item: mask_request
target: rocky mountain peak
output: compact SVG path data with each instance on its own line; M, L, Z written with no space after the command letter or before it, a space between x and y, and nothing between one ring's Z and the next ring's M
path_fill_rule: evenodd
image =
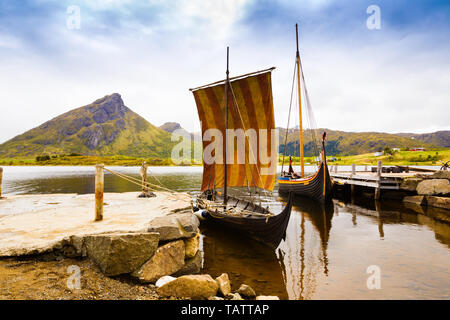
M178 129L182 129L181 125L179 123L175 122L167 122L165 123L159 127L161 129L167 132L171 133Z

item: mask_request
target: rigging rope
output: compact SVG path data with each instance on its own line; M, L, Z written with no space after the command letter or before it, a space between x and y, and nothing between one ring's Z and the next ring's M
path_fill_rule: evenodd
M121 173L108 169L106 167L103 169L114 175L116 175L123 179L128 181L141 187L144 187L144 185L141 180L125 174ZM146 181L145 183L145 187L147 187L151 186L154 188L158 188L171 193L175 193L175 191L169 189ZM135 182L138 181L140 182Z
M296 64L295 62L294 67L293 77L291 89L290 102L289 109L288 120L285 135L284 151L283 154L282 167L281 172L283 172L284 166L284 162L287 149L287 139L288 135L289 127L291 112L293 96L294 89L295 83L295 74ZM295 144L294 147L295 149Z
M316 134L317 134L317 126L309 97L309 94L307 88L302 64L301 59L299 59L300 63L301 74L304 90L306 102L306 106L307 118L310 128L310 132L312 140L314 152L316 155L320 155L319 146L319 141Z

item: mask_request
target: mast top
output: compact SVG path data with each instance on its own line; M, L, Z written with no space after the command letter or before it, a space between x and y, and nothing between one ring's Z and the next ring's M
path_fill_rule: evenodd
M296 46L297 50L296 53L298 57L299 55L299 50L298 35L298 24L296 24Z

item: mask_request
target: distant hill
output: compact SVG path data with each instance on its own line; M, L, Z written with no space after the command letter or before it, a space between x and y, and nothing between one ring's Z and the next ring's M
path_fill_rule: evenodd
M168 132L156 127L124 105L122 98L119 94L115 93L97 100L90 104L65 113L0 145L0 158L15 157L32 157L44 154L65 154L76 153L86 155L121 155L145 157L157 157L166 158L170 156L173 143Z
M446 147L449 145L441 142L450 139L449 131L442 131L443 134L435 135L438 133L429 134L435 139L420 139L415 136L413 140L408 134L394 134L374 132L348 132L325 129L317 129L315 135L320 142L323 130L327 132L326 149L328 155L353 155L381 151L386 147L395 148L405 148L422 147L427 148ZM287 148L287 154L295 155L299 154L299 129L291 129L288 131ZM305 156L311 156L315 155L310 130L304 130L304 146ZM279 128L279 152L283 153L284 149L286 129ZM416 135L419 136L428 136L426 135ZM438 141L437 136L440 137Z
M159 128L167 132L171 133L175 131L175 130L182 129L184 130L179 123L175 122L167 122L160 126Z
M421 134L407 133L400 133L396 134L396 135L412 139L418 141L415 143L419 143L419 141L432 144L443 147L450 148L450 131L436 131L438 132Z

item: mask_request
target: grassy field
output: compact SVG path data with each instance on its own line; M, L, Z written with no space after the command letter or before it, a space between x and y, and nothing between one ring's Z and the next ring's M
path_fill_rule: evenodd
M42 159L38 162L36 158L12 158L0 159L0 166L34 165L51 166L63 166L94 165L100 163L107 165L122 166L139 166L145 161L152 166L174 166L175 164L168 158L164 159L158 158L147 158L124 156L93 156L71 155L60 155L56 156L52 156L48 159ZM376 157L373 153L349 156L335 156L336 161L331 161L329 156L329 164L346 165L356 164L359 165L376 165L379 160L383 161L383 165L426 165L424 166L442 165L441 161L445 162L450 160L450 149L441 149L443 150L423 151L402 151L394 153L394 155L384 155ZM314 164L314 157L305 157L305 164ZM299 157L292 157L294 165L299 164ZM188 160L181 165L188 166L192 164ZM285 156L285 164L288 164L289 158ZM279 165L282 161L282 154L279 157ZM202 165L199 163L195 163L194 165Z
M414 165L435 166L442 165L441 161L445 162L450 160L450 149L441 149L443 150L423 151L403 151L395 152L394 155L390 155L374 156L374 153L370 153L350 156L335 156L337 161L329 161L328 165L350 165L354 164L359 165L376 165L379 160L383 161L383 165ZM314 157L305 157L305 163L314 163ZM299 162L299 157L293 157L293 161L296 166ZM284 162L287 164L290 158L286 157ZM280 156L280 163L282 160L282 156ZM330 155L328 159L332 158Z
M20 165L29 166L88 166L102 163L111 166L140 166L144 161L151 166L171 166L175 165L169 158L165 159L155 158L145 158L125 156L84 156L78 155L74 156L66 155L61 156L51 156L50 159L37 161L37 159L21 158L16 158L0 159L0 166L22 166ZM187 160L183 165L191 165Z

